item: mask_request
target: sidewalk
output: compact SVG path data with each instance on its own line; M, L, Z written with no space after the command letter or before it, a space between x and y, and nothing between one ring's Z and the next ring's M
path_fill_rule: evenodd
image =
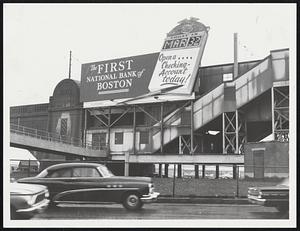
M247 198L221 198L209 197L211 198L205 197L181 197L163 196L159 196L157 200L157 203L188 203L207 204L252 204L250 203L249 203Z

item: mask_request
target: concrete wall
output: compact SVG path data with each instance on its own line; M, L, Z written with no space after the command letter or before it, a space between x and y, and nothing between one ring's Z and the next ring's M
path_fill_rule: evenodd
M245 151L245 176L254 177L254 173L255 169L254 162L253 152L258 150L262 150L263 160L264 162L263 167L264 177L287 177L289 174L289 144L285 142L271 141L269 142L264 142L248 143L244 145Z

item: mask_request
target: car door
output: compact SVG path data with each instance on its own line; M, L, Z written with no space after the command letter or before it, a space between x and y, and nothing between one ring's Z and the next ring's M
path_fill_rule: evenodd
M71 180L73 187L68 193L64 194L63 199L64 201L85 202L85 203L90 202L102 202L106 201L104 198L106 187L105 182L103 182L103 178L101 174L97 168L88 166L89 167L82 166L78 167L73 167L72 172L72 176Z
M38 183L42 184L48 187L48 189L50 193L50 198L52 199L58 195L73 188L71 180L72 174L72 169L70 168L62 168L64 169L59 169L48 172L48 174L43 178L38 178Z

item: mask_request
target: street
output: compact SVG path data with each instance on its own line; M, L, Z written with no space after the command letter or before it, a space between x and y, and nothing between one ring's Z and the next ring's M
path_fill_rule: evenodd
M151 204L147 204L139 211L135 212L127 211L119 204L86 205L71 205L63 204L56 208L50 208L42 213L36 215L33 220L66 219L288 219L288 214L280 214L274 207L264 207L256 205L220 204L200 204L166 203L153 203Z

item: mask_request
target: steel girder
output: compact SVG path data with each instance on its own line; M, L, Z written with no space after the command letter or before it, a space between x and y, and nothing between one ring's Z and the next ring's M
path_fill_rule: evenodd
M244 120L243 112L238 110L234 111L236 112L225 112L222 114L223 126L223 153L234 153L239 154L244 153L242 149L243 145L246 141L246 124Z
M285 86L281 87L273 87L272 90L272 128L274 136L274 140L280 141L283 142L288 142L289 140L289 90L288 86Z

